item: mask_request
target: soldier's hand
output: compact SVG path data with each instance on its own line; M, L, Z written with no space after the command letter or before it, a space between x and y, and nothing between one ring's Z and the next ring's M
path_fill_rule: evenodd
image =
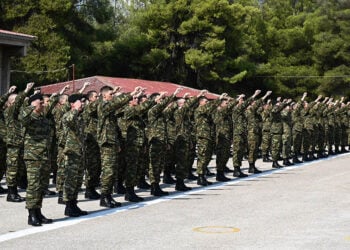
M70 87L69 85L65 85L61 90L59 93L60 95L64 94L64 92L68 90Z
M56 93L52 93L50 97L51 98L58 96L58 93L54 92Z
M276 101L277 99L277 102L279 102L281 101L281 97L277 97Z
M121 87L120 86L116 86L115 88L114 86L113 93L114 94L120 91L121 89Z
M183 89L184 88L180 87L176 89L174 93L175 96L180 93Z
M254 98L260 94L261 92L261 90L256 90L253 96Z
M31 82L27 84L25 91L25 93L29 93L29 92L32 88L34 86L34 82Z
M17 87L15 86L11 86L8 91L9 94L15 93L13 92L15 91Z
M189 93L185 93L183 96L184 100L185 99L190 95Z
M201 90L198 96L198 97L203 96L204 96L209 92L205 89L203 90Z
M227 97L228 94L226 93L222 93L219 97L220 101L221 100Z
M42 92L41 91L40 89L36 89L34 92L34 94L38 94Z

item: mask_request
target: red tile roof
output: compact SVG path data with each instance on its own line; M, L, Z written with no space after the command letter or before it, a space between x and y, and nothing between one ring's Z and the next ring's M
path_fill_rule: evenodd
M6 36L10 36L23 39L28 40L33 40L37 37L31 35L20 33L0 29L0 35Z
M69 84L70 88L66 93L70 94L77 91L82 88L85 82L89 82L92 84L85 89L84 94L91 90L99 92L100 88L106 85L110 86L113 88L117 86L121 86L123 92L129 92L133 91L135 87L140 86L146 88L146 94L150 94L156 92L161 92L165 91L170 94L174 92L178 87L182 87L185 89L177 96L181 96L185 93L188 93L193 96L198 94L200 90L195 89L168 82L153 81L137 79L121 78L110 77L100 76L94 76L86 78L80 79L75 80L73 85L73 81L70 81L47 85L41 87L41 92L47 94L58 92L66 85ZM209 98L217 98L219 95L212 93L208 93L206 96Z

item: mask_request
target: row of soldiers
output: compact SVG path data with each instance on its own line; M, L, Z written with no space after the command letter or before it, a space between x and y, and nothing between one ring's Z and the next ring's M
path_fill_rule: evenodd
M70 87L66 85L59 93L49 96L41 95L39 90L28 96L34 84L30 82L22 93L14 94L16 87L11 87L8 93L0 98L0 105L4 107L0 121L0 156L3 163L7 162L6 179L8 189L7 201L16 202L25 201L17 192L18 182L27 179L26 207L29 211L28 224L35 226L53 222L41 214L43 195L56 194L48 189L50 172L53 172L59 204L65 204L65 215L75 217L88 214L77 206L77 196L85 178L85 199L100 199L100 206L112 208L122 205L112 198L113 191L124 194L127 201L139 202L144 199L135 193L135 187L143 189L151 189L151 195L158 196L168 195L159 185L162 171L164 183L175 184L176 191L186 191L192 189L184 184L184 179L197 180L198 185L204 186L212 184L205 177L212 174L208 168L212 155L216 153L216 181L230 181L224 174L230 171L226 166L231 154L234 168L232 176L240 178L248 176L241 171L243 156L248 157L249 167L248 172L253 174L261 172L255 165L260 151L265 162L272 161L272 168L283 167L278 162L282 157L283 165L287 166L332 154L346 151L345 146L349 145L349 103L344 104L344 98L335 101L331 98L320 96L310 103L305 101L306 93L297 102L287 99L278 98L273 104L270 98L271 90L258 99L261 91L257 90L251 97L247 98L242 94L235 98L230 97L225 93L214 100L209 100L206 96L207 91L203 90L196 96L191 97L186 92L181 98L177 97L183 89L179 88L169 96L164 92L145 95L146 88L138 87L131 93L123 93L119 87L113 88L105 86L98 91L89 91L85 97L81 94L90 83L85 83L80 92L68 96L63 93ZM197 154L197 176L193 175L192 167ZM2 168L0 173L2 178L6 169ZM101 195L95 190L100 187ZM146 182L147 175L151 185ZM174 172L176 180L171 176Z

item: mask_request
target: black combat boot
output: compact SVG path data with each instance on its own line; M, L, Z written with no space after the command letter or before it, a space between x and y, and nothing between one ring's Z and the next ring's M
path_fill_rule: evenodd
M94 189L96 188L91 187L93 188L86 188L85 197L86 198L91 200L95 200L100 199L100 194Z
M339 146L336 146L335 149L335 154L339 154L340 153Z
M8 189L4 189L0 184L0 194L7 194L8 193Z
M233 173L233 169L232 171L229 167L225 166L224 169L224 173Z
M28 209L29 214L28 217L28 225L36 226L40 226L42 225L38 217L37 216L36 209Z
M164 196L169 195L169 193L164 191L160 188L159 183L152 183L151 186L151 195L156 196Z
M291 166L294 164L290 162L289 159L284 159L283 161L283 165L286 166Z
M126 201L135 202L140 202L144 200L142 197L137 196L134 190L134 187L126 187L126 191L125 198Z
M192 169L190 169L187 177L188 180L196 180L199 178L192 173Z
M211 182L206 179L204 174L200 174L198 177L197 182L198 185L205 186L212 185L212 182Z
M142 176L139 180L137 187L141 189L150 189L151 187L151 185L146 182L145 177L146 176Z
M175 184L176 182L176 180L172 177L170 172L166 171L165 173L164 171L163 179L163 183L168 184Z
M263 162L272 162L272 161L267 154L263 156Z
M345 146L341 146L341 153L347 153L349 151L347 150L346 150Z
M231 179L226 177L224 173L224 171L217 171L216 176L216 180L220 182L226 182L231 180Z
M110 194L105 194L107 195L101 194L100 202L100 206L111 208L120 207L121 205L122 204L114 200Z
M208 167L206 167L206 171L204 172L206 172L206 176L210 177L211 176L215 176L215 174L210 171Z
M281 168L284 166L279 165L278 161L273 161L272 168Z
M114 193L121 194L125 194L126 192L126 190L124 186L122 181L116 181L114 184Z
M254 163L249 163L249 168L248 173L250 173L257 174L263 172L261 171L260 170L256 168Z
M191 187L187 187L185 184L183 179L177 178L176 181L175 190L178 191L188 191L192 189Z
M58 194L58 204L60 204L65 205L65 201L63 199L63 191L59 191Z
M296 164L302 163L302 161L300 161L296 155L293 157L293 163Z
M17 187L15 186L9 186L8 189L7 201L10 202L21 202L25 201L25 198L21 197L18 193Z
M80 209L77 205L78 201L77 203L77 200L73 200L73 205L77 211L78 211L81 216L87 215L88 213L89 212Z
M65 208L64 215L71 217L79 217L81 214L75 205L75 201L71 200L66 202L66 206Z
M41 212L41 210L39 207L37 210L36 208L36 213L38 220L39 218L40 223L45 224L50 224L54 221L51 219L49 219L44 216Z
M308 156L308 154L303 154L302 159L303 162L311 161L310 160Z
M243 178L248 176L248 175L243 173L240 168L239 165L238 167L234 167L233 177Z

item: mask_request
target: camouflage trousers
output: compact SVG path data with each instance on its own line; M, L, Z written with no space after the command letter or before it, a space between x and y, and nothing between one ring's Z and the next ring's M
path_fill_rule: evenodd
M19 180L26 178L26 170L25 165L23 159L23 147L13 146L12 147L11 145L7 147L7 153L6 164L7 162L6 178L7 186L9 186L13 187L17 186Z
M82 156L79 154L69 153L64 155L64 170L65 176L63 188L63 197L64 201L72 201L77 199L79 190L83 182L84 169Z
M328 130L326 130L326 141L327 139L326 143L328 148L328 150L332 149L332 147L334 144L334 137L335 133L334 130L334 126L330 125L328 126Z
M49 155L49 159L50 171L48 172L52 172L55 175L57 175L58 165L57 166L58 159L57 161L58 155L58 149L56 137L53 137L50 143Z
M341 127L338 125L336 125L334 129L334 144L337 149L340 145L341 141Z
M305 155L310 153L311 152L312 138L313 131L308 129L304 129L303 132L303 154L305 154Z
M253 132L248 132L248 141L247 139L248 147L248 162L251 163L255 163L256 159L257 161L259 148L260 142L260 135Z
M191 148L190 141L187 139L181 136L179 136L176 140L174 144L174 150L176 166L175 172L176 170L176 178L179 179L185 179L188 173L189 168L193 167L190 164L190 153Z
M197 160L197 174L200 175L205 174L206 172L206 168L207 168L209 164L213 153L214 147L214 143L212 140L204 138L198 138L197 141L197 155L198 153Z
M123 139L118 142L120 142L119 146L120 150L118 153L117 159L116 170L113 178L113 182L117 181L123 183L124 183L126 171L127 164L126 161L126 148L124 139Z
M319 128L319 132L317 140L317 148L320 152L324 152L325 150L325 138L326 136L324 126L320 126Z
M175 151L174 141L170 142L169 141L166 148L165 161L164 170L163 168L164 173L174 173L175 171L176 158Z
M86 188L96 188L99 184L101 172L101 159L99 146L97 142L92 138L86 140L86 162L85 169L86 167L85 180L85 184Z
M229 161L230 155L231 144L232 144L231 140L223 136L218 136L216 146L215 152L216 156L216 166L217 172L222 171L220 172L224 171L224 169L228 161Z
M189 158L189 163L188 167L189 167L188 171L191 171L196 157L196 145L197 143L195 138L191 138L190 142L189 140L190 145Z
M105 195L112 194L113 184L116 179L117 179L118 171L118 160L119 154L117 145L113 144L104 144L100 146L101 162L101 193Z
M246 136L245 134L234 134L233 137L233 154L232 159L234 168L235 167L240 167L242 164L243 157L246 152L246 144L247 146L246 139L247 141Z
M139 160L140 162L140 166L138 179L143 178L144 178L145 175L148 175L149 167L149 146L147 141L142 151L141 150L141 155Z
M165 142L155 138L154 138L150 141L149 158L150 162L149 167L149 174L150 182L153 183L159 183L160 181L160 176L161 172L164 167L165 163L166 146Z
M127 142L126 147L126 164L125 179L125 183L126 187L132 187L136 186L141 175L142 170L142 158L143 152L145 149L145 147L132 142Z
M40 160L36 161L32 160L25 160L27 170L27 174L28 184L26 191L26 209L32 209L41 208L43 199L43 192L47 187L49 180L47 173L51 172L50 171L50 166L48 160Z
M59 192L63 192L63 187L65 179L65 175L64 156L63 149L60 145L59 147L58 145L57 167L58 165L57 172L56 189Z
M294 130L293 131L292 135L293 139L292 141L293 147L293 151L295 156L297 156L301 154L302 142L302 132Z
M345 146L348 145L348 138L347 127L344 125L342 125L341 128L341 146Z
M278 161L282 147L282 135L280 134L272 134L271 142L272 140L271 156L273 161Z
M269 151L270 151L271 143L271 135L270 131L263 131L262 134L262 139L261 146L262 154L263 156L268 155Z
M282 157L283 159L287 159L291 157L291 153L292 139L292 135L289 133L286 133L282 134Z
M6 157L7 149L6 144L1 138L0 140L0 181L1 181L6 171L7 167L6 161Z

